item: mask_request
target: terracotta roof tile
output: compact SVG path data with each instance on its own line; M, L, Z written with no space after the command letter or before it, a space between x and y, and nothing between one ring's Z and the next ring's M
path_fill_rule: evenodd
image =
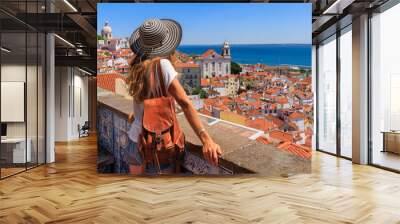
M266 138L262 136L258 137L256 140L257 141L264 144L270 144L270 143L267 138Z
M204 87L211 85L210 84L210 80L208 79L201 79L201 86Z
M281 120L281 119L270 114L268 115L266 115L265 118L273 122L278 128L284 125L285 123L285 122Z
M297 112L297 111L289 115L289 119L294 120L304 119L305 117L305 115L303 113L299 112Z
M110 73L108 74L98 74L97 77L97 86L103 89L110 90L108 91L115 92L115 80L118 78L123 79L126 83L127 79L128 78L118 73Z
M285 97L280 97L276 99L276 102L279 104L287 104L288 103L288 99Z
M262 118L256 118L258 119L250 120L252 119L246 120L246 121L245 125L249 127L254 128L259 130L268 131L275 126L272 122Z
M175 64L175 67L178 68L199 68L199 65L195 63L191 63L187 62L188 63L179 62Z
M270 138L272 138L281 142L292 142L293 140L293 135L289 133L278 130L274 130L269 133Z
M280 144L276 147L282 150L284 150L301 157L309 159L312 155L311 149L308 147L296 144L289 142L284 142Z
M221 88L225 86L224 83L215 81L211 83L211 86L216 87L217 87Z
M203 58L204 58L208 57L212 55L220 56L221 57L221 55L219 55L219 54L214 51L216 50L210 49L209 49L200 56Z

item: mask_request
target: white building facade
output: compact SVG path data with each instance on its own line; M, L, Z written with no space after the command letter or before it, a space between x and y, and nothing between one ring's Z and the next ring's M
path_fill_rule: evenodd
M211 49L207 50L206 52L196 59L196 63L200 65L201 71L201 77L204 78L218 77L226 75L231 73L231 60L230 47L228 43L229 42L224 42L223 46L221 50L221 54L219 54L213 50Z
M98 48L105 48L111 51L117 51L121 49L129 48L129 42L127 38L114 38L112 34L112 29L108 22L106 22L101 31L101 38L102 36L103 40L98 40Z

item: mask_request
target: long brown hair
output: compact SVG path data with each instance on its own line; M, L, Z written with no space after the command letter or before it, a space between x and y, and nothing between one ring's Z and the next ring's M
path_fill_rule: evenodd
M149 82L149 77L146 76L147 72L150 68L154 61L161 59L160 57L154 58L148 58L139 56L135 56L131 61L130 66L128 78L129 93L135 101L139 103L146 99L147 95L148 88ZM167 57L171 62L174 66L177 60L174 52Z

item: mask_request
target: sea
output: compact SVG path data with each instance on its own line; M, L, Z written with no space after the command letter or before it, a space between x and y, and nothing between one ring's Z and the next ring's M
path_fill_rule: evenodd
M289 65L303 67L311 67L311 58L312 44L230 44L231 52L231 56L233 61L243 64L255 64L260 63L272 66L283 65ZM182 52L190 55L192 54L199 55L203 53L209 49L214 49L217 53L221 53L221 49L222 45L182 45L178 47L178 50Z

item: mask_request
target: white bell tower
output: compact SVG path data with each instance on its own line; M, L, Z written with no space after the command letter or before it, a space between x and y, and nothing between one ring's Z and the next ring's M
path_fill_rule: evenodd
M221 55L226 58L230 58L231 56L230 51L230 47L228 42L226 40L223 44L222 50L222 54Z

